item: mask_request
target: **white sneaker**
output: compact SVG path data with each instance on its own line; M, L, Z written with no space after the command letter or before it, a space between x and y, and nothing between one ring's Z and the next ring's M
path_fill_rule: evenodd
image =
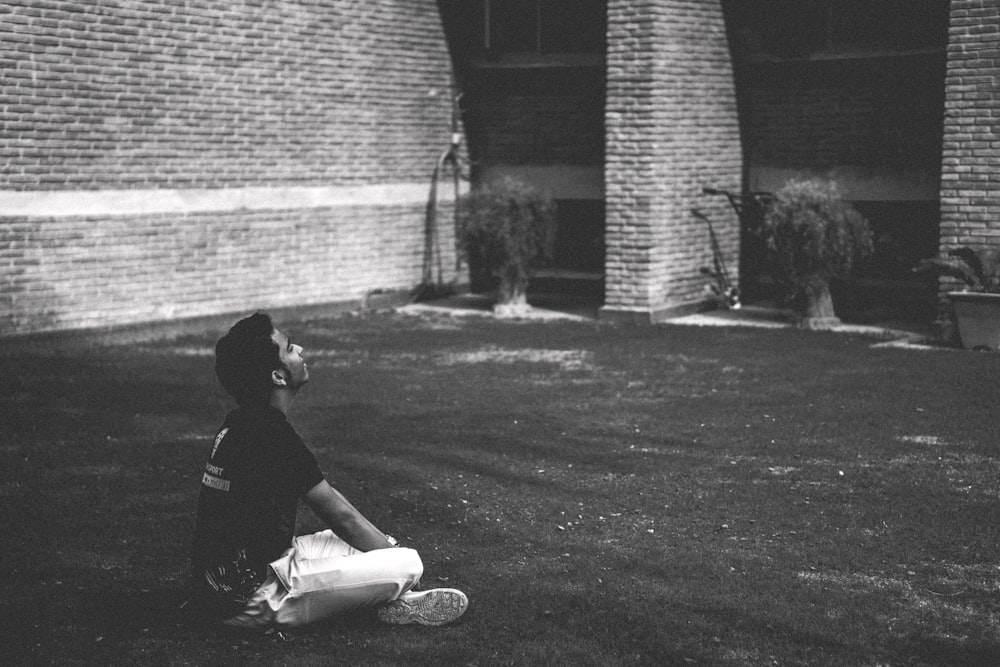
M425 591L404 593L397 599L378 608L376 613L379 620L386 623L399 625L414 623L430 626L440 626L457 620L468 608L468 597L457 589L439 588Z

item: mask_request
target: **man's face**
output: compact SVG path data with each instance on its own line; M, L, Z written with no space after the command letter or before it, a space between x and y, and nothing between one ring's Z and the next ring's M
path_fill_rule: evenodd
M291 342L289 338L276 328L271 338L279 348L279 360L285 370L285 376L288 387L294 390L298 389L309 380L308 367L302 355L302 347Z

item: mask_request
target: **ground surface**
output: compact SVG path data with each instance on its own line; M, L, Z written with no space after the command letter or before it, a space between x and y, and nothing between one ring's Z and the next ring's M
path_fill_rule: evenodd
M281 323L305 348L313 378L291 415L333 482L381 527L424 555L427 585L459 586L470 595L471 609L458 625L437 629L384 627L367 618L263 637L234 635L190 625L177 607L181 602L199 473L216 427L231 405L212 378L211 346L220 332L116 347L6 348L0 355L4 375L0 481L3 582L1 638L7 664L149 664L796 665L1000 665L1000 567L996 556L1000 515L996 426L1000 355L939 349L895 349L868 335L744 327L614 326L589 320L513 322L423 313L352 316ZM315 518L303 513L300 530L316 529Z

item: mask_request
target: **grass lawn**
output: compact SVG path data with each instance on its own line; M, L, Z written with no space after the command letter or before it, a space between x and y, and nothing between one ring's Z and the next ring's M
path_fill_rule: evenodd
M200 472L214 432L232 403L215 384L211 353L216 334L125 346L57 351L12 347L0 353L3 436L0 442L3 661L7 664L274 665L995 665L1000 664L1000 460L995 456L1000 354L874 348L870 337L819 332L675 326L631 327L595 322L509 322L381 314L278 323L304 346L313 380L300 396L291 416L333 482L381 528L422 552L426 585L450 585L469 593L471 608L457 625L437 629L382 626L369 618L332 622L283 635L247 636L191 626L180 611ZM318 529L314 516L302 513L299 532Z

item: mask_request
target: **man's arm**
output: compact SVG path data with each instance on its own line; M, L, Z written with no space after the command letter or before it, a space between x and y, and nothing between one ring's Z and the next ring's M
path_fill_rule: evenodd
M394 546L386 535L380 531L357 510L343 495L332 487L324 480L317 484L305 494L305 499L314 512L342 539L355 548L365 552L377 549L390 548Z

